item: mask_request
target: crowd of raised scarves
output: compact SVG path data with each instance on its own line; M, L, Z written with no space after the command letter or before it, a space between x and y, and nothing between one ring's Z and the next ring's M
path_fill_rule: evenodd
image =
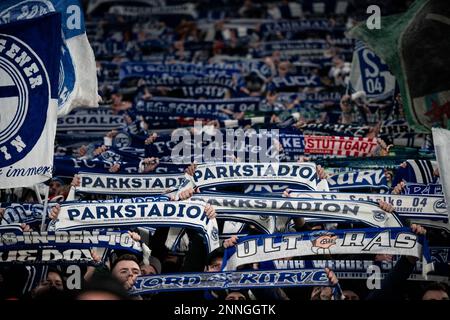
M54 178L50 181L49 210L43 215L43 192L24 188L2 191L1 263L3 298L51 298L64 293L66 298L82 297L99 288L122 299L164 299L169 296L184 299L224 300L397 299L445 298L448 279L448 217L431 137L411 130L402 115L401 98L395 91L386 97L368 100L351 91L348 86L354 43L343 34L352 23L352 10L318 12L293 2L255 4L250 1L237 5L232 16L220 7L193 11L168 6L167 13L153 16L140 15L131 7L87 8L87 31L96 56L103 106L98 109L77 109L58 121ZM273 163L262 163L252 156L252 150L229 150L221 161L205 164L194 157L173 160L174 129L194 127L194 121L204 124L199 133L205 141L216 132L230 128L241 129L250 135L261 135L262 130L278 129L277 144L277 157ZM375 265L385 280L370 289L367 283ZM72 276L73 266L80 267L82 280L79 287ZM197 147L204 152L208 145L202 142Z

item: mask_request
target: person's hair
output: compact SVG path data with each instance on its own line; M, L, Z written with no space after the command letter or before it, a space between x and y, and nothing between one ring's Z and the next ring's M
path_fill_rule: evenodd
M107 273L103 273L101 274L94 274L90 281L86 282L83 287L83 289L79 292L78 296L88 292L106 292L116 296L122 300L128 300L129 296L121 284L114 277Z
M140 265L139 261L135 255L131 254L123 254L114 260L111 265L111 271L114 270L115 266L121 261L134 261L138 266Z
M66 283L64 275L60 270L53 267L50 267L47 272L46 277L47 278L49 273L53 272L54 273L58 274L62 281L63 288L66 289Z
M448 288L445 284L437 282L432 282L434 283L431 283L426 286L425 287L422 293L422 297L424 296L427 291L443 291L447 293L448 293Z

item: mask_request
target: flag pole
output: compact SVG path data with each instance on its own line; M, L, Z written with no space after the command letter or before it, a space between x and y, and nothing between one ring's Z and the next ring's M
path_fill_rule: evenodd
M43 202L42 198L39 191L38 186L36 183L34 186L34 190L40 204L44 203Z
M45 220L47 216L48 201L49 195L49 186L46 185L45 188L45 193L44 206L43 211L41 225L41 229L40 227L41 232L44 231L45 221Z

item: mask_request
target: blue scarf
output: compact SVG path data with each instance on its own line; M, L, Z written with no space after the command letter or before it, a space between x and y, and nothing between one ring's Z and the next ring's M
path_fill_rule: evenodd
M327 277L326 272L322 269L311 269L309 270L292 270L288 271L270 270L258 271L212 272L196 273L151 275L138 277L134 286L130 293L134 295L171 291L204 290L247 289L268 288L298 286L332 286Z
M369 171L349 172L331 176L327 178L330 190L358 190L372 188L384 190L389 190L389 187L387 185L387 180L383 170L367 170Z

